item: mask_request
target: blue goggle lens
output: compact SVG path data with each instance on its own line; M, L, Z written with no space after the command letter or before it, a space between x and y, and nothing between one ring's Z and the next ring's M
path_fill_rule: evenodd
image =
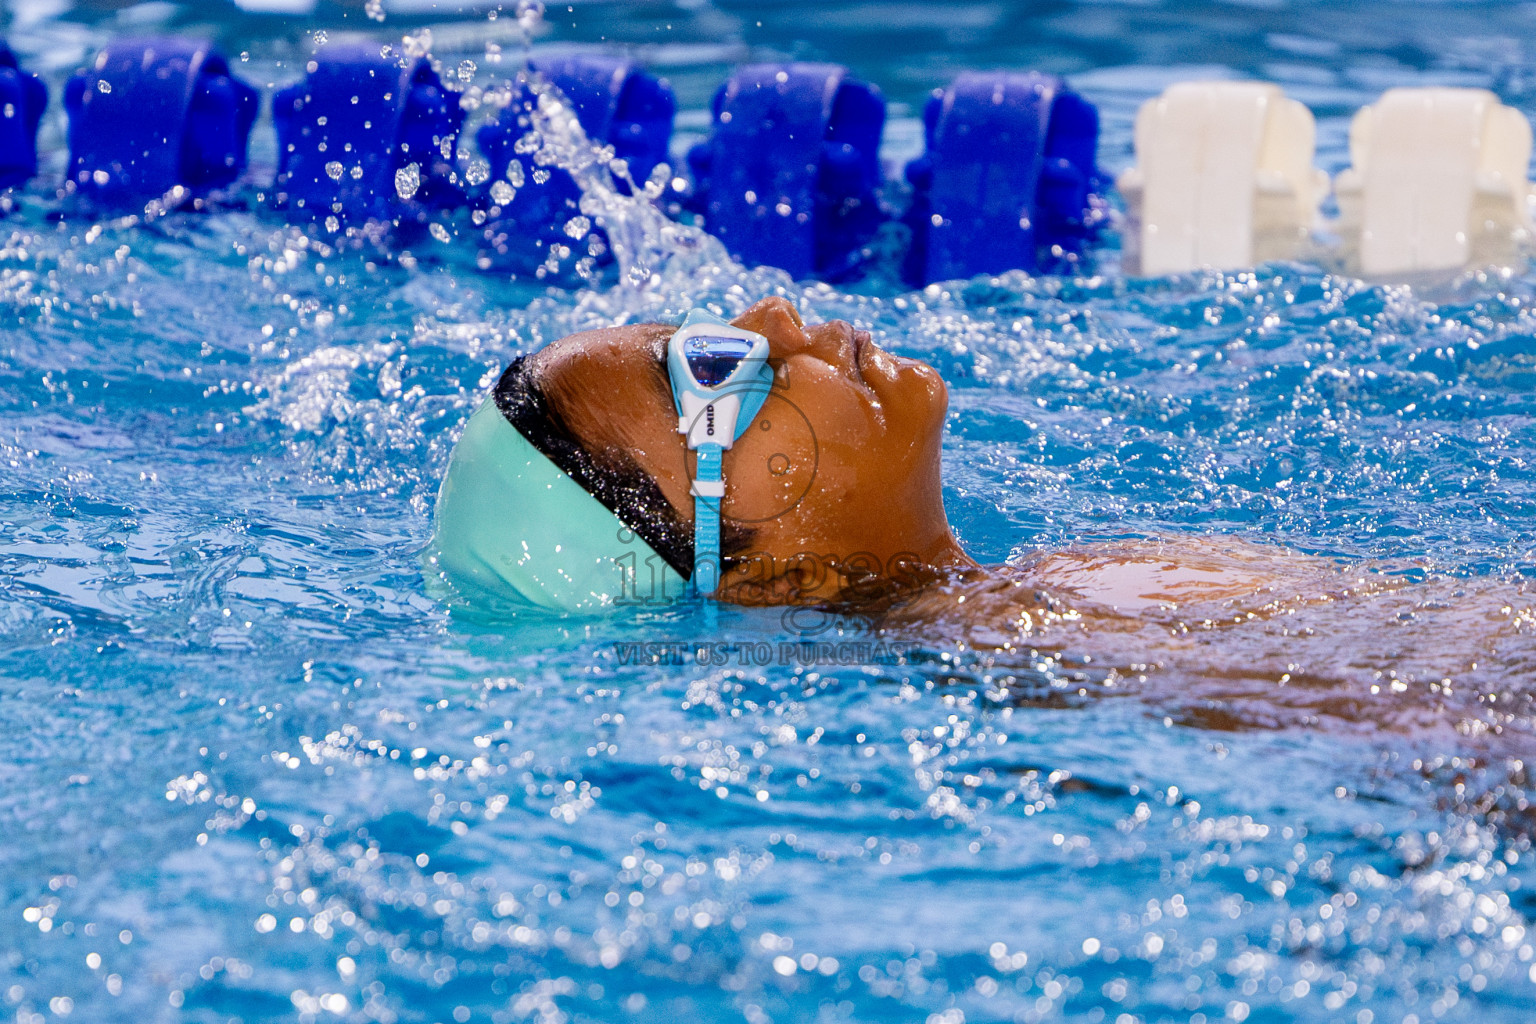
M753 343L743 338L712 336L697 336L684 340L683 352L691 374L700 386L713 387L726 381L750 352Z

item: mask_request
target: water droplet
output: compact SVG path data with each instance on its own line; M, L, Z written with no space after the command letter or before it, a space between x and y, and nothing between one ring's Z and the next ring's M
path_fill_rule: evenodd
M499 206L506 207L512 202L516 194L516 190L505 181L498 180L491 185L490 193L494 202Z
M488 162L482 159L476 159L471 162L465 172L465 177L470 186L478 186L488 180L490 176L490 168Z
M342 163L338 161L330 161L325 166L325 171L330 178L335 181L340 181L344 172L344 168Z
M516 17L520 27L526 32L532 31L542 21L545 10L545 4L540 0L518 0L516 7Z
M411 163L397 170L395 174L395 186L397 194L402 201L410 201L420 187L421 179L418 165Z
M573 239L581 239L590 231L591 225L590 219L584 216L578 215L568 220L564 226L564 233Z
M380 22L384 21L386 16L384 8L383 0L366 0L365 7L365 13L369 19Z
M429 225L429 232L440 242L447 243L452 239L446 227L439 223L434 222Z
M105 79L99 79L97 85L98 91L103 94L110 94L112 91L112 85Z
M425 56L430 52L432 45L432 33L430 29L424 28L415 33L405 35L402 40L407 57L416 58Z

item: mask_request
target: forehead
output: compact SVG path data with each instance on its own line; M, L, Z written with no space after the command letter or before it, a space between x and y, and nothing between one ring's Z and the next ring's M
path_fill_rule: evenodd
M640 324L612 327L574 334L548 345L529 360L538 388L571 429L589 443L602 443L630 433L652 420L667 421L673 415L671 392L664 366L665 343L676 328L665 324Z
M614 373L633 372L648 363L661 364L667 338L675 331L674 327L662 324L639 324L604 328L572 334L549 344L529 359L546 384L558 382L559 386L573 386L579 382L563 379L570 374L600 373L607 377L607 381L593 381L600 386L612 386Z

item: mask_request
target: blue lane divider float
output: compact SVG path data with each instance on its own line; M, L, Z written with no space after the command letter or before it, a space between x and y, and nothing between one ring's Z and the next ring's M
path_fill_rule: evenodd
M777 265L795 276L836 280L857 272L881 223L879 150L886 106L878 90L837 65L793 63L743 66L715 93L711 136L687 154L695 183L687 207L742 261ZM906 167L915 195L906 217L914 236L903 273L915 284L1011 269L1054 269L1081 250L1103 216L1094 159L1099 125L1096 110L1053 76L967 72L933 97L925 112L926 153ZM280 153L272 203L339 229L343 221L424 222L435 213L470 202L452 171L465 112L425 58L402 59L369 46L324 47L306 66L306 79L277 93L273 111ZM67 86L71 186L99 200L157 199L180 185L195 195L233 183L243 170L259 97L208 43L171 38L118 41ZM677 103L668 85L622 57L577 54L537 58L518 79L514 102L476 135L490 174L473 198L490 264L547 275L603 261L609 239L580 212L581 191L569 174L519 146L532 124L540 78L567 98L589 139L610 147L628 170L613 177L621 191L645 181L666 158ZM22 181L36 170L34 135L47 91L0 46L0 185Z
M455 94L448 92L426 58L404 60L383 56L378 48L334 46L322 50L308 63L306 80L277 92L273 108L279 148L279 169L274 187L278 205L302 210L312 218L406 220L424 220L433 211L462 205L465 197L451 179L455 143L465 117Z
M1095 227L1097 110L1068 89L1059 78L1036 73L962 73L947 90L936 91L925 108L925 153L908 164L906 173L915 193L907 219L914 233L903 274L914 285L1013 269L1038 270L1041 252L1058 256L1078 252Z
M531 154L518 152L518 142L528 131L538 97L525 77L518 83L515 101L477 132L477 144L490 169L491 183L477 195L476 205L489 215L482 235L492 263L508 270L547 273L561 265L556 246L567 246L577 258L603 259L607 240L601 229L589 226L586 233L565 230L580 213L581 190L568 173L557 167L539 167ZM559 91L570 104L586 136L595 143L613 147L615 158L625 160L629 180L641 185L666 158L677 103L669 86L624 58L579 54L532 60L530 70ZM621 191L629 190L624 178L614 178Z
M705 227L743 261L779 266L798 278L814 275L835 279L847 274L861 262L860 247L870 240L883 219L876 193L882 182L878 158L886 105L877 88L854 79L837 64L753 64L738 69L713 98L713 135L690 152L689 163L696 185L691 207L703 215Z
M80 192L102 201L125 201L164 194L179 185L197 194L232 184L245 168L248 138L260 105L257 90L233 76L223 55L208 42L173 38L120 41L100 52L91 68L72 76L65 89L65 104L69 114L70 180Z
M39 77L25 71L5 41L0 38L0 189L22 184L37 173L36 135L41 118L48 101L48 90Z

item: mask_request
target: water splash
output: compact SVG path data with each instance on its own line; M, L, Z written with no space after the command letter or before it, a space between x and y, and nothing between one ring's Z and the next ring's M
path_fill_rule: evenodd
M645 181L635 181L625 161L616 159L612 147L590 141L571 107L552 85L531 74L527 79L529 129L519 143L519 150L531 156L535 169L558 168L570 175L581 191L580 215L566 223L566 233L573 239L584 238L592 225L603 228L614 265L613 277L602 276L590 263L577 269L591 283L576 293L570 311L572 330L602 322L630 322L638 318L675 319L693 305L711 305L719 311L739 312L756 299L768 294L805 295L784 272L771 268L747 268L734 259L720 242L699 227L670 219L659 205L673 178L670 166L659 164ZM523 174L520 163L513 161L506 189L537 187L539 183L515 180Z

